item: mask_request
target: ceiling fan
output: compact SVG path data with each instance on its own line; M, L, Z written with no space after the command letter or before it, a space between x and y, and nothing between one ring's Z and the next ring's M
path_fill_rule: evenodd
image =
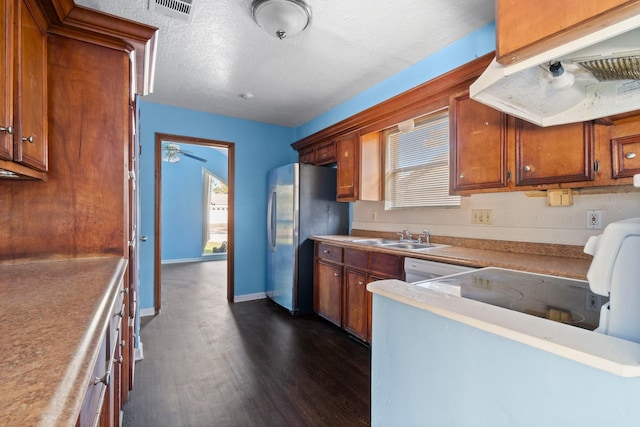
M179 162L182 156L184 156L192 158L202 162L207 162L207 160L201 157L195 155L187 151L182 150L179 144L175 143L167 142L162 144L162 160L166 162L173 163Z

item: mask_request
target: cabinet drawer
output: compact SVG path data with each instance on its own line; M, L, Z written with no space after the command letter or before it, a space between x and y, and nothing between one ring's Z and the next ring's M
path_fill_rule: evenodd
M330 141L332 142L324 144L316 148L316 161L318 165L321 165L336 162L336 145L334 141Z
M640 135L632 135L619 138L615 138L611 140L612 154L612 158L613 178L631 177L636 174L640 173Z
M78 420L77 426L83 427L86 426L94 426L96 420L100 414L107 386L110 381L110 374L107 374L107 341L106 334L102 341L100 348L89 382Z
M342 262L342 258L343 250L341 247L334 246L322 243L318 243L316 249L316 257L340 263Z
M400 259L400 256L392 255L383 253L371 252L370 256L371 260L371 271L377 273L396 278L400 278L402 275L402 271Z
M354 267L365 270L368 268L368 252L354 249L344 249L344 264L348 266Z

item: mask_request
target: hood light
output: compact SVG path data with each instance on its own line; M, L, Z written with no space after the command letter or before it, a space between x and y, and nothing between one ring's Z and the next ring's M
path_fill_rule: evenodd
M550 64L549 69L550 72L548 76L554 88L559 89L569 88L573 85L575 81L575 77L572 73L565 71L561 63L558 61Z

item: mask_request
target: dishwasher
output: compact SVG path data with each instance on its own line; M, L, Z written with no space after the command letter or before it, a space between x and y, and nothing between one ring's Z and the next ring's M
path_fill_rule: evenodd
M476 270L475 268L467 267L420 259L406 257L404 262L405 280L408 283L413 283L448 275Z

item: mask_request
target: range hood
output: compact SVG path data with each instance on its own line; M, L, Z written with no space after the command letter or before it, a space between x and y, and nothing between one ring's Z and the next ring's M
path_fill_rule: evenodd
M494 60L478 79L470 87L470 95L472 99L540 126L547 126L586 121L636 110L640 110L640 14L610 26L512 65L504 66Z

